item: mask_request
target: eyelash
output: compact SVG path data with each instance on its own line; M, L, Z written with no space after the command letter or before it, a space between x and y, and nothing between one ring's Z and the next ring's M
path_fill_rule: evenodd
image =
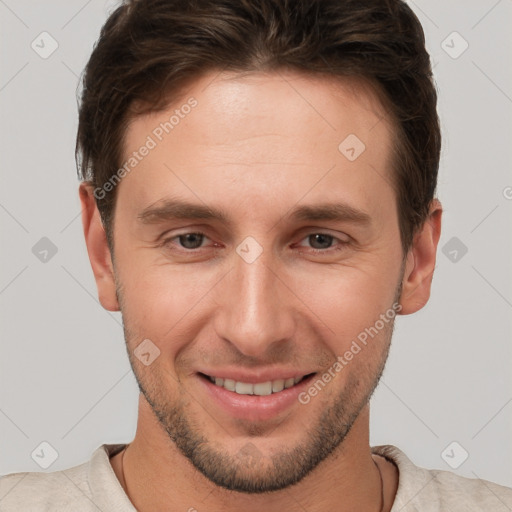
M324 232L313 232L304 236L301 241L313 235L321 235L326 236L338 241L338 247L325 249L310 249L309 251L316 255L321 254L327 254L345 249L345 248L350 242L342 240L339 238ZM208 237L205 233L193 231L194 232L187 232L178 234L164 240L161 245L164 247L170 247L172 241L173 241L187 235L197 235L208 239ZM198 252L203 248L201 247L194 249L187 249L183 248L177 249L173 248L172 250L184 253L193 254Z

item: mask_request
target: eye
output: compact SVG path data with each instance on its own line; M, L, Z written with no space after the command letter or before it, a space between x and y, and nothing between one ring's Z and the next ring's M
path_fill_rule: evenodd
M188 233L184 233L165 240L163 243L164 246L169 246L174 245L172 241L177 240L181 246L176 249L184 249L187 251L192 251L198 249L200 249L205 238L207 238L205 234L200 232L192 232Z
M312 244L313 248L311 252L320 254L321 253L326 253L343 249L349 242L347 241L326 233L314 233L307 236L302 240L306 240ZM331 248L334 241L338 241L338 245L333 249ZM303 244L298 246L303 247Z

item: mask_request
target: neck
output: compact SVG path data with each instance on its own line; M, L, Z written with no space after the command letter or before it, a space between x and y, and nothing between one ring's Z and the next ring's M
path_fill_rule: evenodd
M372 456L369 444L369 406L364 408L344 441L333 454L321 463L295 486L266 494L247 494L231 491L218 487L200 473L179 451L160 426L145 400L141 398L139 409L139 420L134 440L112 465L117 476L130 499L139 512L186 510L220 510L231 512L242 509L246 512L256 512L263 509L269 512L302 508L311 512L364 510L370 512L389 511L396 491L396 482L389 463Z

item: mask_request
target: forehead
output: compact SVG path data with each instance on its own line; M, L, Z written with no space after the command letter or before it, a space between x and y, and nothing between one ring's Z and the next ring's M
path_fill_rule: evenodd
M119 189L127 189L141 207L154 203L168 192L175 194L177 188L189 195L193 193L218 200L221 189L226 197L250 191L253 198L267 196L270 189L284 191L296 201L310 188L308 199L314 199L315 193L343 195L343 190L359 194L360 199L368 201L371 186L390 187L389 164L391 153L392 126L375 90L364 80L352 78L335 79L282 71L271 73L210 73L193 82L179 94L165 110L137 117L128 126L124 142L125 161L151 138L153 147L123 179Z
M210 72L181 86L164 110L134 117L125 131L124 150L129 149L138 143L142 136L152 132L161 120L170 120L168 113L186 108L185 118L182 114L172 129L174 136L183 131L183 126L193 127L198 136L206 136L208 141L234 143L241 134L264 128L265 118L276 130L283 129L291 136L315 130L320 137L328 127L340 137L345 129L359 130L361 136L384 120L385 129L391 129L390 114L383 104L385 98L379 85L361 77L336 77L282 70L273 72ZM199 108L194 108L194 116L187 116L190 110L186 105L190 98L195 98ZM292 123L297 119L308 121L308 125ZM218 129L212 129L212 121ZM186 137L193 135L189 130ZM320 126L325 130L317 131Z
M166 110L181 109L192 96L197 99L199 108L193 110L197 113L180 125L194 126L196 132L208 140L231 145L245 133L250 134L255 130L260 131L266 127L273 127L276 134L281 129L281 134L288 133L291 137L304 134L321 136L326 132L337 132L339 138L347 128L359 132L362 137L378 123L390 116L382 102L384 97L379 86L361 77L338 77L307 74L291 71L272 72L220 73L211 72L181 88ZM141 131L145 132L163 116L158 112L135 120L127 131L127 141ZM212 121L218 129L212 129ZM297 119L304 122L296 124Z

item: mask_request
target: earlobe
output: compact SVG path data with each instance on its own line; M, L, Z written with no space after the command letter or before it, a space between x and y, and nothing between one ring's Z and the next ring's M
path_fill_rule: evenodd
M105 232L93 193L93 186L87 182L81 182L79 189L79 193L82 209L82 222L85 240L91 265L97 285L99 301L104 308L110 311L119 311L119 305L117 299L114 272L111 255Z
M442 206L438 200L434 199L431 205L428 217L421 229L416 233L411 247L407 255L404 273L402 283L402 290L400 299L400 303L402 307L400 314L406 315L416 312L425 306L428 301L430 296L431 284L436 263L436 253L441 231Z

